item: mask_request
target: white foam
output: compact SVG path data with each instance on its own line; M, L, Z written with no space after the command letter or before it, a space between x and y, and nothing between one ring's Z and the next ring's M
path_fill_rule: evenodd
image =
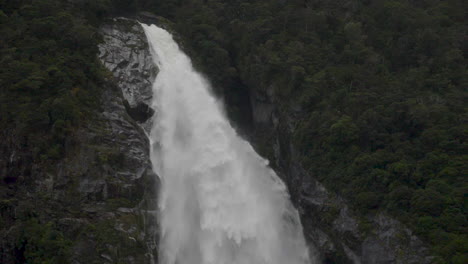
M161 213L160 219L161 233L159 260L161 264L305 264L310 262L298 214L290 201L284 184L268 166L266 161L258 155L248 143L238 136L227 120L217 101L210 93L209 83L198 73L194 71L189 58L181 51L168 32L156 26L143 25L152 50L153 58L160 70L153 85L153 106L156 110L154 125L150 136L152 144L151 157L156 173L161 176L162 186L159 200Z

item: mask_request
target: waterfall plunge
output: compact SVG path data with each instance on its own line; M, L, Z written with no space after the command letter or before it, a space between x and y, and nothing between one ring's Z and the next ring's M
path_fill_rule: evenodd
M210 85L199 73L195 72L188 57L181 51L168 32L155 26L142 25L149 42L154 61L160 69L153 86L153 108L157 110L150 137L151 143L151 157L154 169L161 178L162 184L159 203L161 232L159 264L309 264L310 262L297 211L292 206L285 186L272 169L268 168L268 162L257 154L248 142L239 137L229 123L216 99L210 93Z

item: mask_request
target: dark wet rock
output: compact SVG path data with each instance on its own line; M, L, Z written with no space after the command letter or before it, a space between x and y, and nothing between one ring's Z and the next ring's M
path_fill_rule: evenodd
M118 86L121 90L126 101L126 108L131 117L140 123L149 132L151 126L150 119L154 112L151 108L152 94L152 82L155 78L158 72L158 68L154 65L144 31L140 24L135 20L124 18L114 18L102 26L100 30L104 38L104 42L99 45L99 57L103 63L113 74Z
M146 104L142 102L138 102L136 106L135 107L131 107L127 101L123 101L128 114L136 121L140 123L144 123L148 120L154 115L155 111Z

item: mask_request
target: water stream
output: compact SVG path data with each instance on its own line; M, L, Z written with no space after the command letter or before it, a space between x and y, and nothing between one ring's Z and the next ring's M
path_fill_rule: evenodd
M162 186L159 199L161 236L160 240L159 263L164 264L310 264L307 247L305 243L298 214L292 205L285 185L268 165L268 162L257 154L248 142L239 137L229 123L219 102L210 92L210 85L205 78L194 70L190 60L179 48L170 33L156 26L143 25L152 52L153 58L160 71L154 82L153 91L153 108L157 110L150 137L151 143L151 157L155 172L161 177Z

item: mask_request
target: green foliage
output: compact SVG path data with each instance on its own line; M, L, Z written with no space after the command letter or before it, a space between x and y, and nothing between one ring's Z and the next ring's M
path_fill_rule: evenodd
M354 124L352 119L348 116L344 116L332 125L331 124L329 135L330 133L329 140L330 144L338 146L348 146L358 139L358 127Z
M1 111L0 126L4 129L14 129L16 136L23 140L22 144L26 150L31 151L34 162L42 162L59 159L64 156L66 138L84 121L84 112L89 111L91 107L95 107L100 94L98 87L103 83L103 71L96 57L97 47L96 29L85 21L82 16L86 16L105 5L105 1L99 1L94 4L96 8L87 13L78 13L64 1L52 0L25 1L1 1L0 5L2 9L0 31L2 38L0 45L1 61L3 66L0 70L0 97Z
M23 223L23 227L17 245L17 251L22 253L20 254L18 261L24 261L24 263L33 264L59 264L68 263L69 251L72 242L64 237L62 233L57 229L53 223L41 223L35 218L33 218Z

